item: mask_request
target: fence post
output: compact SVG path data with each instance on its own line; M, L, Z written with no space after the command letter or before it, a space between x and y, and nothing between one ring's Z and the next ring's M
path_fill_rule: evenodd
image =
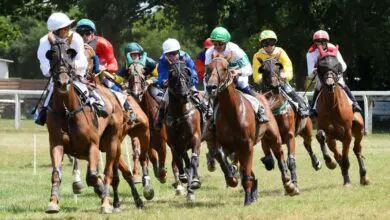
M372 129L373 113L373 103L372 99L367 97L367 95L363 95L364 105L364 116L365 114L364 123L364 134L367 135L372 133Z
M21 110L20 102L19 98L19 94L17 92L15 95L15 129L19 129L20 128L20 124Z

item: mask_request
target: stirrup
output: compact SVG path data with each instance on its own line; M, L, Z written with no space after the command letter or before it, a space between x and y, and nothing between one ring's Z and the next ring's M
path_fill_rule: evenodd
M356 102L352 104L353 112L360 112L361 114L362 110L358 103Z
M256 119L260 124L265 123L269 121L268 117L264 114L263 115L260 111L256 113Z

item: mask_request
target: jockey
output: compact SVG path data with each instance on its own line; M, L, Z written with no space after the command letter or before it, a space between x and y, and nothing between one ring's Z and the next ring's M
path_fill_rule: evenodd
M231 36L229 32L225 28L221 27L216 27L211 33L210 37L213 43L213 47L209 48L206 52L205 58L206 72L206 76L210 74L210 70L208 67L212 60L212 55L215 51L221 54L225 57L229 56L231 53L232 58L229 62L229 68L237 75L236 80L237 88L241 91L245 93L254 96L257 100L257 95L255 91L253 91L249 85L248 76L252 75L252 70L250 62L246 54L236 43L230 42ZM264 123L268 121L268 119L265 113L264 107L260 101L259 110L257 111L256 118L260 123Z
M306 53L308 74L309 78L316 77L316 87L314 91L312 102L310 108L310 116L316 116L317 114L316 110L314 109L314 105L318 96L322 83L317 75L317 70L316 66L318 61L320 57L319 47L322 47L324 51L334 51L337 47L329 42L329 36L327 32L323 30L317 30L313 36L313 40L314 44L310 47L307 54ZM354 112L361 112L362 110L350 90L345 83L343 77L340 77L338 82L342 87L345 91L348 96L353 102L352 107ZM347 66L343 59L338 49L336 55L337 59L341 65L343 73L347 68Z
M99 72L102 71L106 71L114 75L118 70L118 64L113 51L113 46L109 41L102 37L96 35L96 27L94 23L89 19L84 18L77 22L76 28L76 32L81 35L85 43L92 47L98 57L99 61L99 66L94 68ZM112 82L107 79L104 79L103 82L104 85L116 91L119 91L119 87L118 87Z
M203 81L205 72L205 58L206 50L211 47L213 46L213 44L210 38L207 38L203 43L203 49L198 55L196 61L196 68L198 75L199 81ZM204 85L203 87L205 87Z
M259 62L272 58L276 59L278 62L282 64L283 68L282 72L280 73L280 77L284 82L281 87L281 88L294 102L298 103L298 108L297 112L301 117L305 117L309 116L308 106L305 102L295 91L288 82L293 78L293 69L291 61L286 52L280 47L275 46L277 42L277 37L274 31L270 30L265 30L261 32L259 41L262 47L254 54L253 59L253 78L255 83L261 84L262 80L262 73L259 72L259 68L263 65Z
M191 70L190 83L192 91L197 92L196 86L198 83L198 78L194 63L189 54L181 49L180 43L175 39L169 38L163 42L162 46L163 50L163 54L161 56L159 60L158 71L159 75L158 76L158 85L162 88L167 88L169 69L169 64L173 63L177 61L184 61L187 67ZM163 101L161 102L160 107L159 116L155 125L156 129L161 129L163 121L165 116L166 106L168 102L168 92L166 91L164 95ZM195 103L202 108L206 108L204 104L200 102L197 98L192 99L200 103Z
M128 71L129 66L133 63L137 62L144 66L144 70L145 70L144 74L147 80L148 84L150 84L156 81L156 77L158 77L157 66L157 62L151 58L147 56L147 54L142 47L142 46L135 42L131 42L126 45L124 50L126 58L126 64L124 68L122 68L118 75L122 77L126 77L126 74Z
M83 79L85 75L88 64L84 51L84 45L82 37L77 33L70 30L70 27L74 20L70 20L68 16L63 13L57 12L54 13L48 18L47 25L49 32L51 32L56 36L62 39L70 40L70 47L76 50L77 53L74 59L75 67L76 71L75 72L79 79ZM51 45L48 39L48 34L47 34L41 38L37 54L40 63L40 67L42 72L45 77L51 77L50 68L50 61L46 57L46 53L51 49ZM46 111L49 105L53 92L53 83L51 78L50 85L49 83L47 95L43 107L39 113L38 117L36 121L37 124L44 125L46 120ZM92 97L96 99L93 105L97 111L100 116L106 117L107 113L104 109L104 103L100 102L99 96L97 94L98 98ZM94 91L90 92L95 96Z
M105 71L112 74L113 80L115 81L119 78L115 76L118 69L118 64L114 54L113 47L111 43L103 37L96 35L96 27L93 21L89 19L84 18L77 22L76 28L76 32L80 34L83 38L84 42L93 48L98 58L99 62L99 66L94 68L98 72ZM137 118L131 106L126 100L123 105L124 109L129 113L129 121L137 122ZM103 85L112 90L118 92L122 91L115 83L106 78L102 80Z

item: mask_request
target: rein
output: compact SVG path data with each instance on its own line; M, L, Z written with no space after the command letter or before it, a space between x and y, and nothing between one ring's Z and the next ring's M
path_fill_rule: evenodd
M226 89L233 81L234 77L230 74L229 70L228 73L229 73L225 80L221 83L220 84L221 75L218 68L216 68L216 70L218 78L218 85L217 92L219 93ZM225 58L217 57L212 60L217 62L222 60L223 61L228 63L228 62Z

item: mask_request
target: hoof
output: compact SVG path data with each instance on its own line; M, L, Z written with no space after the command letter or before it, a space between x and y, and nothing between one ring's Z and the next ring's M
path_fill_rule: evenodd
M136 184L142 183L142 177L138 175L134 175L133 178L133 182Z
M296 194L296 186L290 181L289 181L284 184L285 190L287 194L288 195L289 195L293 196L294 194L295 192Z
M158 179L160 183L164 183L162 184L166 183L167 179L167 173L166 169L162 168L164 169L160 169L162 170L160 171Z
M270 171L270 170L274 169L274 161L272 155L264 157L263 158L262 156L261 161L265 166L266 170Z
M370 181L368 177L367 176L363 176L362 178L361 176L360 183L362 185L369 185L370 183Z
M287 195L292 196L300 195L300 191L298 187L296 186L292 192L288 193L286 189L285 192L286 197Z
M235 188L238 184L238 182L236 178L232 177L231 178L227 178L226 180L226 184L230 187Z
M100 213L103 214L111 214L113 211L113 207L109 205L107 206L101 206Z
M48 205L47 209L45 211L46 213L51 214L58 213L60 210L60 208L58 204L52 202L51 201Z
M201 188L201 183L199 179L198 178L194 178L192 182L191 183L191 187L190 185L191 189L196 190L200 188Z
M195 194L191 193L187 194L187 202L190 203L194 203L195 201Z
M318 159L316 163L313 163L313 167L315 171L317 171L321 169L322 165L320 161Z
M214 172L216 169L216 168L215 164L209 163L207 165L209 173L210 172Z
M185 188L181 185L177 185L176 190L175 188L176 192L176 195L179 196L186 194L185 193Z
M77 181L79 182L73 182L72 187L74 195L75 194L81 194L83 187L83 186L81 182L82 181Z
M143 193L145 199L148 200L152 200L154 197L154 188L153 190L152 186L148 185L149 186L145 186Z
M352 184L351 183L347 183L343 185L345 189L346 188L351 188L352 186Z
M144 204L141 198L139 198L139 199L135 201L136 207L142 209L144 206Z
M337 164L335 160L334 160L329 156L325 156L324 159L327 167L332 170L336 168L337 166Z

